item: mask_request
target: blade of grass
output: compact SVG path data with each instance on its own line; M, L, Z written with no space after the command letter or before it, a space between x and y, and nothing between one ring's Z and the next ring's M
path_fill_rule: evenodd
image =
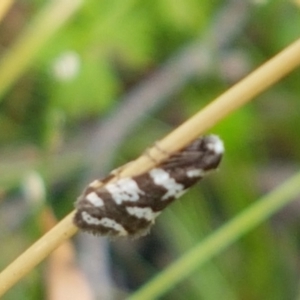
M167 136L167 137L160 141L159 147L168 153L172 153L177 150L185 146L214 125L223 118L233 112L296 68L300 63L300 38L274 57L233 87L219 97L214 101ZM53 250L62 242L77 232L77 228L72 223L73 212L62 221L21 255L0 274L0 297L12 286L47 256ZM131 176L146 171L155 165L154 161L158 161L163 158L163 152L156 149L158 147L153 147L146 154L141 156L134 162L127 164L120 176ZM149 155L153 158L149 160Z
M6 14L12 5L13 4L13 0L2 0L0 3L0 22Z
M194 271L213 257L218 254L248 232L277 212L284 206L294 200L296 196L300 194L300 172L299 172L280 186L259 200L219 229L199 243L183 256L153 279L138 291L128 298L129 300L150 299L157 299L178 283L184 279Z
M7 52L3 57L0 63L0 102L4 94L18 78L34 58L42 47L71 17L79 8L83 4L83 0L51 0L29 25L20 37L11 48Z

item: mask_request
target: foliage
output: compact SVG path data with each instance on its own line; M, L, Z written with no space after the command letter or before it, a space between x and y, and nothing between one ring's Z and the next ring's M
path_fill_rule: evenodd
M2 59L0 67L0 97L0 149L2 158L0 183L1 209L8 217L1 221L1 228L6 228L0 235L4 248L0 263L2 268L32 242L32 235L38 236L31 228L33 215L28 213L21 217L22 208L16 200L24 197L20 190L23 177L31 170L36 170L44 177L49 202L60 218L73 208L72 203L80 191L83 176L92 163L85 151L92 138L93 131L100 120L104 123L127 102L125 97L167 64L177 59L185 48L196 42L208 43L210 48L209 58L212 62L208 71L197 70L192 78L182 75L183 86L173 91L170 103L162 94L160 104L150 111L143 111L143 120L124 136L124 147L117 149L116 161L128 161L159 139L233 84L299 37L299 7L296 3L283 1L252 1L240 33L225 47L216 48L206 37L222 10L231 4L223 1L169 0L144 1L124 0L103 1L91 0L78 5L70 19L66 18L65 22L42 43L27 44L23 51L14 50L19 41L33 33L39 17L50 12L50 6L45 6L44 1L16 2L2 21L0 32ZM226 146L226 155L219 172L194 189L162 215L151 237L145 238L144 251L133 250L135 255L128 254L123 257L127 262L118 263L118 241L112 244L117 257L114 266L116 270L131 262L122 272L130 277L139 279L127 283L126 288L133 287L132 292L162 270L166 265L191 249L202 239L241 212L267 191L272 190L297 170L300 154L300 144L297 129L300 125L299 79L300 73L296 71L257 99L211 129L223 138ZM298 205L290 205L273 218L238 240L234 245L198 270L167 294L165 299L256 299L286 299L298 297L298 213ZM31 299L39 299L41 292L41 277L34 273L26 282L3 298L14 299L26 294ZM16 75L6 73L7 78L12 78L10 82L1 79L7 57L18 63ZM138 107L128 113L130 119L142 108ZM119 164L109 160L110 165ZM18 222L10 222L17 217ZM10 239L13 232L15 240Z

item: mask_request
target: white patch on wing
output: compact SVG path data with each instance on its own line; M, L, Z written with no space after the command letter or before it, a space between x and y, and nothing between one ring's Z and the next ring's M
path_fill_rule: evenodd
M86 195L86 200L88 201L96 207L100 207L104 205L104 203L102 199L103 198L101 198L94 192L92 192Z
M155 212L149 207L142 207L144 208L133 206L135 207L126 207L127 212L131 215L136 217L140 219L145 219L149 221L153 220L161 213L159 212Z
M196 177L200 177L204 176L205 173L203 169L190 169L192 170L188 170L187 173L187 177L191 178Z
M177 183L174 179L170 177L169 173L163 170L164 169L155 168L151 170L150 169L149 173L155 184L163 187L167 190L166 194L162 197L162 200L166 200L171 197L173 197L177 198L180 193L184 190L184 186L181 184Z
M217 154L223 154L224 152L224 146L223 142L219 137L215 135L211 135L210 137L211 141L208 143L207 148L208 148L212 151L213 151Z
M135 202L139 200L140 199L140 195L145 195L145 193L141 190L139 188L135 180L134 180L130 178L122 178L116 182L112 183L106 185L106 189L108 190L116 204L120 205L122 202L126 201Z
M112 219L108 218L102 218L100 219L93 217L85 211L84 210L81 214L82 218L87 224L91 225L95 225L97 226L102 225L103 227L110 228L118 232L119 234L119 236L124 236L128 235L128 233L121 224L118 223Z

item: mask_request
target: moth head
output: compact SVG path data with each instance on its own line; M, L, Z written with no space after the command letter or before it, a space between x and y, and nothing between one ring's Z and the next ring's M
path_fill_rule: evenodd
M198 157L195 161L195 165L197 165L205 170L216 169L219 164L222 158L224 151L224 145L222 141L218 136L214 135L210 135L197 139L191 146L186 149L191 151L191 155L198 153Z
M167 169L174 169L178 168L187 170L194 169L198 169L204 171L208 171L217 168L222 158L224 151L224 146L222 140L218 136L214 135L207 135L209 136L200 137L187 147L176 153L167 159L167 160L161 165Z

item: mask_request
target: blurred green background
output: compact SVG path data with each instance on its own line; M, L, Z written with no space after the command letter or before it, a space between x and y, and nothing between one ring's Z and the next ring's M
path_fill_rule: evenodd
M299 37L300 31L300 3L296 1L228 1L166 0L140 1L134 0L36 1L15 1L0 25L1 60L0 67L0 236L1 251L0 264L1 270L40 236L36 220L39 209L38 201L32 201L36 186L29 186L33 175L43 181L46 199L59 220L73 209L73 203L88 180L103 176L112 169L133 159L224 91ZM300 72L296 71L261 95L255 100L221 122L210 131L221 136L225 143L226 153L219 171L203 181L163 213L149 236L137 241L108 242L109 280L113 288L113 299L122 299L126 293L130 294L203 238L251 204L260 196L276 187L298 169L300 157L300 142L298 129L300 125ZM295 202L253 231L169 292L161 299L300 299L299 278L299 203ZM42 265L11 290L3 299L46 299ZM77 249L79 254L85 250L83 245Z

